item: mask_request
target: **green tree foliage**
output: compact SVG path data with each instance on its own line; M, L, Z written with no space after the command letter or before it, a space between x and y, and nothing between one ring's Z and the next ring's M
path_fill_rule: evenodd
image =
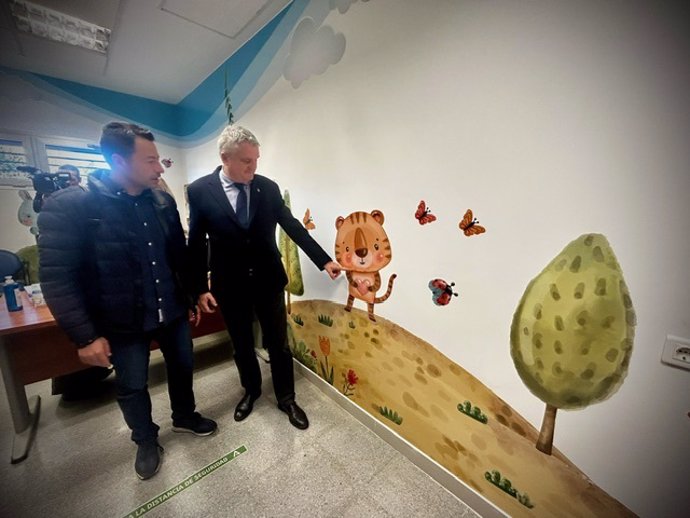
M586 234L571 242L527 287L515 312L511 328L511 354L518 374L531 392L547 404L537 448L547 454L551 454L557 409L578 409L606 399L616 392L626 376L632 351L636 318L631 299L619 264L605 236L598 234Z
M286 287L287 295L287 312L291 312L290 294L300 296L304 294L304 287L298 249L296 245L281 228L279 232L279 246L283 263L288 279L288 283ZM291 209L289 192L285 190L283 198L286 206Z

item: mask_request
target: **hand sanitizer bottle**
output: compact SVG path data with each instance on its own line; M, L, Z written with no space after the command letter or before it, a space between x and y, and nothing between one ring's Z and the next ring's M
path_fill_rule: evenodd
M23 309L19 287L19 286L13 279L11 275L5 276L5 282L3 288L4 295L6 300L7 307L10 312L19 311Z

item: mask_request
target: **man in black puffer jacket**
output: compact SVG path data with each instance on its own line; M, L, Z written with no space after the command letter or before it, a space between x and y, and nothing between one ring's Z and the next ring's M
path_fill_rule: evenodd
M134 441L138 446L134 470L141 479L151 478L160 467L162 449L158 443L158 427L152 420L151 401L147 386L150 343L155 339L159 344L166 363L174 431L210 436L216 429L216 423L196 412L192 385L193 356L188 314L193 306L189 299L186 244L176 205L172 197L157 189L163 171L152 133L133 124L113 122L104 127L100 143L102 152L112 171L93 172L88 179L89 191L71 188L58 191L48 199L39 218L40 279L45 299L58 324L77 346L80 360L88 365L115 366L117 399Z

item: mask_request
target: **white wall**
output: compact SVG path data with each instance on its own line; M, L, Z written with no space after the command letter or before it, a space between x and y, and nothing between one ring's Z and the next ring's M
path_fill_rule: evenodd
M310 207L318 229L313 234L328 251L333 251L335 217L357 210L382 209L393 250L393 262L381 275L399 274L392 297L375 310L423 338L478 377L539 428L544 406L519 380L508 351L511 316L527 284L569 241L586 232L604 232L616 252L632 295L639 322L629 374L620 391L607 401L582 410L557 414L555 445L601 487L642 516L680 516L688 507L690 471L690 373L664 366L659 360L666 333L690 337L690 203L690 179L687 35L682 32L680 13L639 2L483 2L378 0L353 4L346 14L333 11L324 22L347 38L343 60L295 89L282 78L239 122L254 131L262 143L260 171L290 190L295 215ZM345 280L332 283L302 258L307 297L346 302ZM191 180L210 171L218 162L213 141L186 152ZM432 305L426 283L437 276L455 281L461 296L443 309ZM456 226L466 208L472 208L488 233L465 239ZM419 199L426 199L439 221L421 228L412 218Z

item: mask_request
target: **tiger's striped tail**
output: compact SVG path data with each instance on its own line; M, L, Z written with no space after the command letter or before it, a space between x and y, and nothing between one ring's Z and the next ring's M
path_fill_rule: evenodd
M386 301L389 297L392 291L393 284L395 279L398 275L393 273L388 282L388 287L386 293L380 297L378 297L374 299L374 303L380 303Z

